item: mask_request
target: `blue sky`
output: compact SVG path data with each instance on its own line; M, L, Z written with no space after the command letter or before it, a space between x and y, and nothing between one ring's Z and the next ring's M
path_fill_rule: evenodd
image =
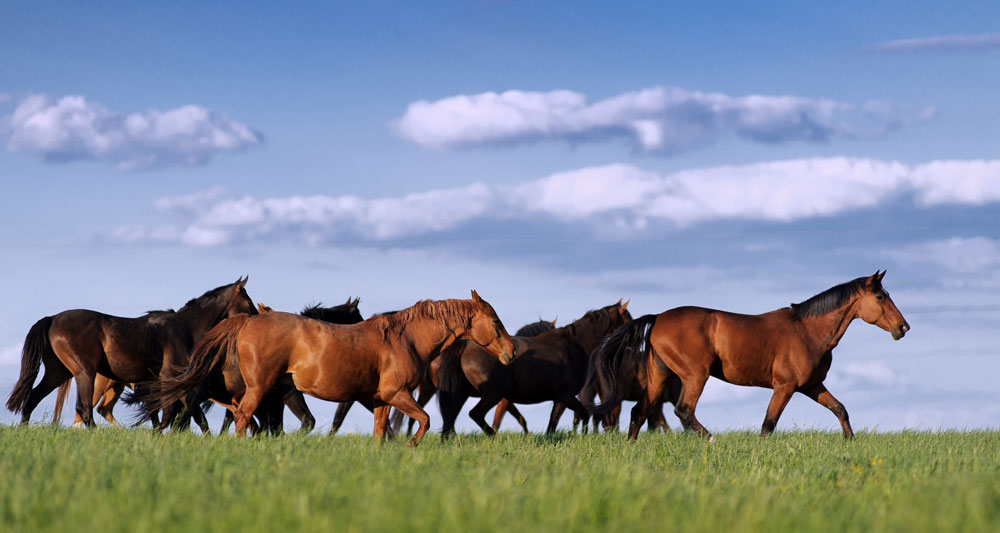
M294 7L247 3L94 6L43 2L0 6L0 184L0 382L14 384L23 336L38 318L78 306L128 316L172 306L248 273L250 296L284 311L359 295L365 315L409 305L420 298L465 297L473 287L494 304L510 330L544 316L563 323L624 296L636 316L690 304L757 314L803 300L840 282L888 268L885 284L914 330L901 341L859 321L836 352L828 388L848 407L856 427L878 429L1000 426L997 326L1000 318L1000 125L994 87L1000 86L1000 6L972 1L945 11L931 2L808 4L707 4L479 1L414 5L374 2L301 4ZM701 420L712 429L759 427L770 391L712 383L699 410ZM837 428L835 417L803 397L794 399L778 426ZM346 427L369 432L371 418L358 412ZM532 427L541 428L548 405L529 409ZM329 404L310 401L322 422L333 414Z

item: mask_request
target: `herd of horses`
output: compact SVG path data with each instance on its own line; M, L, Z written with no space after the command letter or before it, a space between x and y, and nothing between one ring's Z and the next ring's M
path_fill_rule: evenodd
M710 375L733 384L773 389L760 434L771 433L791 396L798 391L835 413L846 438L854 438L847 411L823 384L832 360L832 352L855 317L881 328L898 341L910 328L882 285L884 271L835 286L802 302L756 316L696 307L680 307L632 319L626 300L595 309L563 327L555 327L555 321L539 321L509 335L493 307L473 290L470 299L423 300L406 309L362 318L356 298L336 307L311 306L298 314L278 312L248 297L245 277L191 300L178 310L152 311L138 318L124 318L87 310L68 310L39 320L31 327L24 342L20 375L5 405L27 424L37 404L58 387L54 424L58 422L72 379L77 385L76 424L94 427L93 409L117 426L112 410L119 398L139 409L139 422L149 420L159 431L192 418L204 433L210 432L204 410L216 403L227 410L222 433L234 422L236 434L280 431L286 405L308 432L316 425L303 394L339 403L331 434L336 433L353 402L360 403L374 414L374 435L380 440L400 431L404 415L418 426L408 444L416 446L430 427L425 405L436 392L443 420L442 439L453 434L456 419L469 398L479 398L468 415L488 435L494 434L506 412L514 416L526 433L529 428L515 405L554 402L547 430L553 432L566 408L574 411L574 427L616 430L623 400L634 401L628 435L635 440L643 424L668 430L663 404L670 403L685 430L713 439L695 415L698 400ZM485 417L495 407L492 425Z

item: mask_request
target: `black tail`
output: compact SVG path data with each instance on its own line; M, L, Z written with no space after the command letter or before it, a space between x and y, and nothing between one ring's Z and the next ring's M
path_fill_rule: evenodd
M470 386L462 368L462 356L467 341L459 340L452 344L439 355L440 362L437 373L437 377L439 408L443 397L463 392Z
M237 315L221 322L209 331L202 340L197 343L192 352L189 365L181 374L158 381L138 384L132 392L123 396L123 401L129 406L140 404L138 423L151 418L155 413L183 399L191 392L195 392L199 401L203 400L200 393L212 373L226 357L236 357L236 347L239 334L250 319L251 315Z
M20 376L9 397L6 404L7 409L15 413L20 413L26 405L29 399L31 391L42 363L43 356L48 355L56 357L49 340L49 331L54 317L49 316L39 320L30 329L25 339L22 351L22 356Z
M582 397L582 401L595 417L603 417L622 401L626 392L627 384L622 383L623 369L628 365L636 365L642 363L648 355L650 350L649 335L657 317L656 315L645 315L621 327L604 340L600 347L592 354L587 377L583 390L587 390L597 385L601 391L602 401L601 405L593 405L592 398Z

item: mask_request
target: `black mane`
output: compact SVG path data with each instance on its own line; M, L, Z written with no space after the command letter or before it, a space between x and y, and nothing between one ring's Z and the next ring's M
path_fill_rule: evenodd
M800 303L790 305L793 312L797 317L822 315L837 309L860 292L867 290L866 283L869 277L861 277L830 288Z
M553 321L540 320L537 322L531 323L521 327L515 334L515 336L532 337L549 330L554 329Z

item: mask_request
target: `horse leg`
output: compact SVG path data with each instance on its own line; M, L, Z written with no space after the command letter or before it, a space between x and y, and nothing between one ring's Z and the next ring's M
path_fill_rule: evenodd
M95 401L95 406L98 413L110 424L117 427L123 427L115 418L113 414L113 409L124 390L125 384L120 382L114 381L99 374L95 384L95 397L100 394L100 398Z
M620 427L620 420L622 408L622 404L619 403L606 415L603 421L603 428L605 432L617 432Z
M331 428L329 435L335 435L342 425L346 417L354 402L339 402Z
M307 433L311 432L315 425L315 419L308 407L303 394L292 386L284 396L284 405L288 406L291 411L300 421L300 431Z
M374 407L374 423L373 434L381 446L387 438L386 432L388 421L388 417L391 406L379 404Z
M546 433L553 433L556 431L558 423L566 408L566 402L562 401L554 401L550 415L549 425L547 427Z
M84 371L75 376L78 394L76 408L76 412L80 415L83 425L89 428L96 427L93 417L93 391L96 374Z
M253 416L265 396L267 389L261 385L248 383L243 395L239 400L238 405L234 414L235 428L235 433L237 438L245 438L248 426L251 424ZM272 383L265 383L269 387Z
M510 402L504 398L499 401L496 406L494 413L494 418L492 426L492 430L495 432L498 431L502 423L502 421L508 409Z
M822 383L801 391L806 395L821 405L827 408L835 414L840 422L845 439L854 440L854 433L851 427L847 410L826 388Z
M711 434L697 419L695 415L696 406L702 392L709 376L707 370L704 374L689 376L686 381L682 380L682 387L679 400L675 407L675 415L680 419L681 423L685 430L692 430L698 435L702 437L708 438L710 442L715 440Z
M43 357L43 361L45 364L45 370L42 378L38 385L33 388L22 412L22 424L26 424L29 422L31 413L40 401L61 385L69 380L72 376L69 370L57 359L50 359Z
M417 403L421 408L425 408L436 392L436 389L429 380L425 380L418 389ZM414 418L409 418L407 429L407 435L410 436L413 432L413 427L416 422Z
M574 396L571 396L563 400L563 409L568 406L574 413L574 417L580 417L584 422L584 428L586 428L589 422L589 412L583 404Z
M200 429L203 435L211 435L209 425L206 417L196 400L195 393L191 392L183 401L183 404L189 414L193 417Z
M224 416L223 423L220 429L220 435L228 433L229 427L234 421L234 416L233 411L227 408Z
M795 391L796 387L794 381L777 385L774 388L772 396L767 409L765 419L762 425L761 436L763 437L773 432L777 422L784 408Z
M407 442L407 446L417 447L423 436L429 428L429 415L419 405L413 397L410 391L406 389L401 389L390 400L390 404L398 409L408 416L417 420L419 425L417 431L411 439ZM385 415L387 417L388 409Z
M455 433L454 426L457 418L468 397L463 394L458 394L447 391L439 391L439 408L441 413L443 424L441 433L442 441L446 440Z
M515 418L521 427L524 434L528 434L530 433L527 426L525 417L521 413L516 407L515 404L508 402L507 407L508 413L515 417Z
M503 399L495 394L484 394L476 405L470 410L469 415L472 420L477 423L487 436L494 436L496 432L494 428L487 424L485 416L490 409L497 405L497 410L500 410L498 403ZM494 422L496 422L496 416Z
M651 406L651 402L648 397L650 395L648 394L642 396L632 409L628 434L628 438L631 440L636 440L641 426L647 418L649 410Z
M389 420L389 424L392 429L395 433L398 433L402 427L403 418L406 418L399 409L395 409L391 411Z
M556 431L559 419L565 410L565 405L562 401L556 400L553 404L550 414L549 422L546 429L546 433L550 434Z

